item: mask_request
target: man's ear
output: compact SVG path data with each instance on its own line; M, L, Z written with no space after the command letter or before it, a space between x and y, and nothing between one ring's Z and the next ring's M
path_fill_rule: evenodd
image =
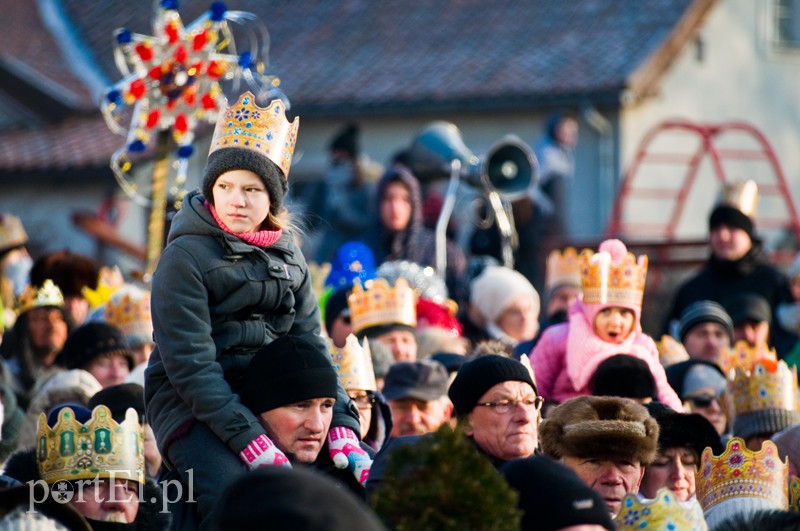
M443 409L443 416L445 421L450 419L453 417L454 409L453 403L446 397Z
M460 422L460 424L463 428L465 435L470 437L474 435L474 430L473 426L471 413L463 417L463 418Z
M646 466L641 466L640 472L640 476L637 485L637 492L636 490L637 494L641 483L643 479L644 474L646 470Z

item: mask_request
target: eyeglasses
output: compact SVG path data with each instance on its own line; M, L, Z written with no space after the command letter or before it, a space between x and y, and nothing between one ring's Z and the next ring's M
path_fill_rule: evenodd
M366 410L371 409L375 401L375 397L367 394L359 395L351 398L355 403L358 409Z
M536 412L540 410L544 401L543 397L538 396L534 398L519 400L502 400L491 402L479 403L475 406L489 407L499 414L505 414L516 409L517 405L522 405L527 410L531 412Z
M685 398L695 406L701 408L706 408L710 406L712 402L718 400L717 396L711 395L699 395Z

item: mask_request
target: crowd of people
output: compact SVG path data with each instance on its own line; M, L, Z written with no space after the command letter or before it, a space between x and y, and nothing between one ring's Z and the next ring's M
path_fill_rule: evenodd
M518 271L489 256L471 256L449 241L446 271L435 271L436 241L428 224L423 187L400 155L376 181L359 164L356 126L349 126L331 142L334 164L323 210L336 230L317 251L329 267L309 267L298 222L285 205L298 120L288 121L281 101L262 107L246 92L221 113L199 190L188 193L174 221L151 283L65 249L31 258L24 226L12 213L0 216L0 264L2 279L0 523L4 529L320 529L727 530L800 528L800 415L797 368L800 357L800 258L786 272L770 264L761 246L748 194L737 186L726 191L709 216L710 260L677 291L661 337L650 337L641 326L649 259L630 253L624 242L610 238L594 249L556 249L545 259L543 275ZM562 132L554 121L551 142L574 143L575 125ZM527 229L521 247L538 233ZM536 215L537 228L552 209Z

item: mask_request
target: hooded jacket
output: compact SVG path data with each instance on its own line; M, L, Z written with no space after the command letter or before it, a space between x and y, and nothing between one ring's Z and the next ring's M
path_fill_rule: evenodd
M320 314L306 263L290 232L285 230L277 242L266 249L254 246L221 229L205 206L205 198L198 192L189 193L174 220L152 284L152 311L155 345L145 375L145 399L148 419L155 433L162 456L167 454L166 449L178 430L196 419L204 423L237 454L251 441L264 432L256 416L242 404L235 390L253 354L279 336L289 334L300 336L326 350L327 346L320 335ZM349 427L358 433L358 412L348 408L349 400L340 387L332 425Z

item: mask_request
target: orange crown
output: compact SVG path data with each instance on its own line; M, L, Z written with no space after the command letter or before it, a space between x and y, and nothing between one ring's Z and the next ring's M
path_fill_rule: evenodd
M365 337L360 345L355 335L349 334L346 339L344 348L336 349L330 341L329 345L333 363L337 370L341 382L345 390L353 390L376 391L377 387L371 353L368 341Z
M285 107L282 101L278 99L273 100L267 108L256 107L254 94L245 91L235 104L227 108L218 118L211 144L209 155L220 149L233 147L251 150L268 158L282 170L284 177L288 177L299 126L299 117L295 117L294 121L289 123L285 115Z
M750 346L748 342L744 340L736 341L734 346L722 354L721 367L726 375L730 375L733 370L737 369L750 370L757 361L767 359L777 361L777 354L775 350L769 348L767 344L763 344L755 346Z
M786 362L769 359L761 359L753 364L751 371L736 367L732 382L732 388L735 411L737 415L769 409L776 409L792 411L798 411L798 400L797 396L798 388L796 367L789 368Z
M390 287L389 283L385 279L379 278L367 281L365 291L362 287L360 281L356 280L352 292L348 297L348 305L350 310L353 332L357 334L368 327L390 324L401 324L415 328L417 320L416 315L416 294L403 277L397 279L394 287Z
M584 302L588 304L617 304L625 306L641 307L643 297L648 266L648 259L646 255L642 255L637 258L625 248L620 241L621 251L617 250L618 255L615 260L611 253L602 250L606 242L602 242L600 251L596 253L588 249L584 249L580 254L581 282Z
M743 439L734 437L728 441L725 451L719 456L714 456L710 446L704 449L696 479L696 496L706 514L714 506L728 499L748 497L768 500L777 508L786 509L788 504L787 490L788 474L788 461L781 461L776 444L770 441L764 441L761 450L755 452L748 449Z
M562 251L556 250L551 251L547 259L546 266L546 274L545 287L547 291L557 287L565 285L574 286L581 286L581 268L578 254L575 248L569 247Z

